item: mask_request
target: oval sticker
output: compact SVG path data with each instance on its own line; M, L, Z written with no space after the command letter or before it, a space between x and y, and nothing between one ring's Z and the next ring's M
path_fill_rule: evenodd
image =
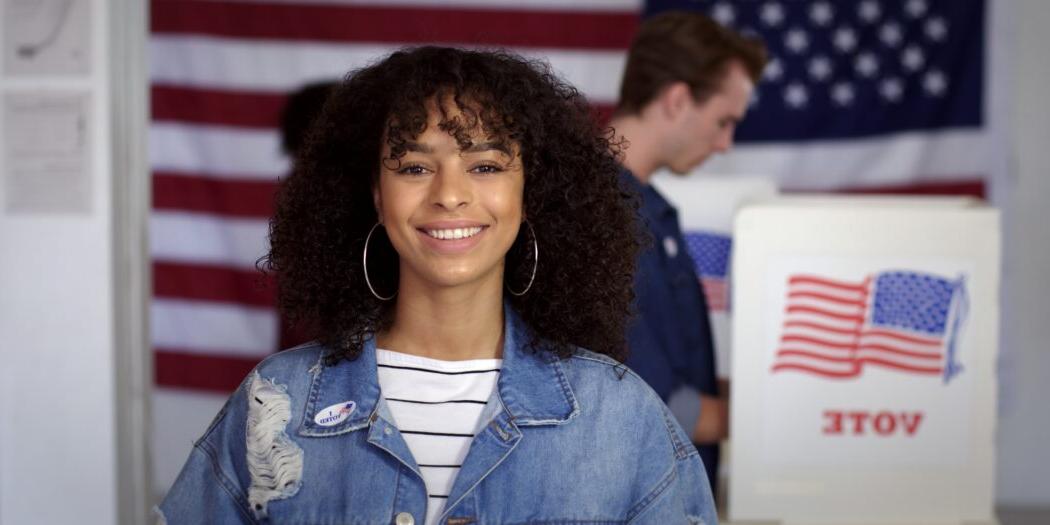
M347 420L356 408L356 403L353 401L346 401L329 406L323 409L316 414L314 420L316 424L327 427L337 425Z

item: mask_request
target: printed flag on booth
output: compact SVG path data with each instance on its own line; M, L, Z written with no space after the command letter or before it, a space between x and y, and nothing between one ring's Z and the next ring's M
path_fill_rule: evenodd
M885 271L857 282L846 282L816 275L798 274L789 276L784 321L772 372L799 372L830 379L849 379L861 376L868 367L876 367L904 374L938 376L946 383L963 370L956 358L956 342L967 315L968 303L964 279L951 280L935 275L910 271Z

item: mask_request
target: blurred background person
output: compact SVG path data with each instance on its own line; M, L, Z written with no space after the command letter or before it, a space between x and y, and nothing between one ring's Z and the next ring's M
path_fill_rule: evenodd
M692 418L692 437L702 455L712 488L716 486L719 458L719 444L729 433L728 385L716 382L715 356L705 297L683 238L677 210L650 182L657 170L666 169L678 175L688 175L711 155L729 152L737 124L743 120L766 59L764 45L756 39L743 37L698 12L670 11L649 18L640 27L629 50L617 108L609 125L625 140L622 179L642 195L641 213L654 242L641 256L635 282L637 316L629 329L629 366L646 379L666 402L683 384L692 387L700 395L699 414Z

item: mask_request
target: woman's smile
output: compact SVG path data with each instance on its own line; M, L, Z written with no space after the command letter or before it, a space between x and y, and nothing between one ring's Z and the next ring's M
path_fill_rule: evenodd
M467 252L474 248L481 240L489 226L475 222L448 221L437 223L430 223L422 226L417 229L426 246L439 253L452 255Z

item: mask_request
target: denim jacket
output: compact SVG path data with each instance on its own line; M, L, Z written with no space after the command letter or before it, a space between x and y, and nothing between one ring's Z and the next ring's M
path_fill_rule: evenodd
M481 418L488 423L475 436L448 498L440 522L447 525L537 523L717 523L714 506L701 458L660 399L638 376L610 358L580 349L564 360L548 352L527 350L528 330L513 310L507 307L502 372ZM427 494L418 466L396 426L378 385L374 341L368 341L358 359L324 365L325 348L314 343L273 355L258 365L231 397L195 446L181 473L158 509L161 521L171 524L195 523L400 524L424 523Z

